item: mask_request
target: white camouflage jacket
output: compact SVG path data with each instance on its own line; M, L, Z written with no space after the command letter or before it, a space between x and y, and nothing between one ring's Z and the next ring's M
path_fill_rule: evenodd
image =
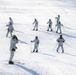
M15 39L11 38L11 40L10 44L11 42L10 47L11 52L13 50L11 49L16 49L16 44L18 43L18 39Z
M59 41L59 45L62 46L64 44L62 43L66 41L62 38L63 39L58 38L57 41L58 43Z

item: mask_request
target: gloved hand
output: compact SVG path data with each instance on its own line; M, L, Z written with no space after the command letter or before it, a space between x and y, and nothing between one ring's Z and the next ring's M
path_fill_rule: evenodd
M36 43L39 44L39 42Z
M58 40L58 42L59 42L59 41Z
M13 51L15 51L14 47L12 50Z
M17 49L17 47L14 48Z
M31 42L33 42L32 40Z

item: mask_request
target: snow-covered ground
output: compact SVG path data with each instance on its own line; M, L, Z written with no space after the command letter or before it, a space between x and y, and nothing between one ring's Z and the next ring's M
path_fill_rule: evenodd
M0 75L76 75L76 27L76 0L0 0ZM17 45L18 48L16 52L13 60L16 62L26 63L24 65L22 64L8 65L8 62L10 54L9 48L10 46L10 39L11 38L6 38L7 29L6 25L9 21L9 17L11 16L14 22L14 28L15 30L13 34L17 35L20 41L19 42ZM57 42L56 41L59 36L59 34L57 34L54 32L47 32L47 21L50 19L52 19L53 23L53 30L56 31L55 25L56 23L55 17L58 15L62 16L61 17L61 23L65 26L62 28L63 34L63 38L64 36L65 41L64 45L65 53L58 53L56 51L57 46ZM39 53L31 53L32 49L33 49L33 43L29 42L35 38L35 36L38 36L40 40L39 51ZM33 25L32 24L35 18L39 21L39 31L32 31L33 27ZM8 36L10 37L10 35ZM59 51L61 52L61 50Z

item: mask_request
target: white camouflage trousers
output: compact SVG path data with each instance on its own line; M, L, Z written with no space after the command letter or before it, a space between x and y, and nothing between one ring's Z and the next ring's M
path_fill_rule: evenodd
M58 52L60 47L61 47L63 53L64 51L63 45L59 45L57 49L57 53Z
M14 56L14 51L10 51L10 57L9 61L13 61L12 60Z

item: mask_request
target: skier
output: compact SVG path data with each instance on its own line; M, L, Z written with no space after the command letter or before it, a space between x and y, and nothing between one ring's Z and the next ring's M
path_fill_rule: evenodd
M36 18L33 23L34 25L35 23L34 28L33 30L37 29L35 30L38 31L38 22Z
M11 39L10 46L10 55L9 64L14 64L14 62L12 60L14 56L14 52L15 52L17 48L16 45L18 43L18 39L16 35L13 35Z
M12 35L14 28L12 25L12 23L7 24L9 25L5 25L8 26L6 37L8 37L9 32L12 38Z
M63 37L62 36L61 34L60 36L57 40L58 44L57 53L60 47L62 48L62 53L64 53L63 44L65 41Z
M57 34L59 29L61 34L62 33L61 28L61 26L64 26L60 23L62 22L57 23L56 27L57 25L57 30L56 32Z
M9 24L10 22L12 26L13 25L13 21L11 17L9 17L9 21L10 19Z
M59 23L60 19L60 15L57 16L59 17L55 17L57 20L57 25Z
M30 42L35 42L33 52L37 52L38 52L38 48L40 40L39 42L39 40L37 35L34 40ZM37 51L35 51L35 50L36 50Z
M49 31L50 28L52 32L52 22L50 18L49 21L46 23L49 24L47 31Z

